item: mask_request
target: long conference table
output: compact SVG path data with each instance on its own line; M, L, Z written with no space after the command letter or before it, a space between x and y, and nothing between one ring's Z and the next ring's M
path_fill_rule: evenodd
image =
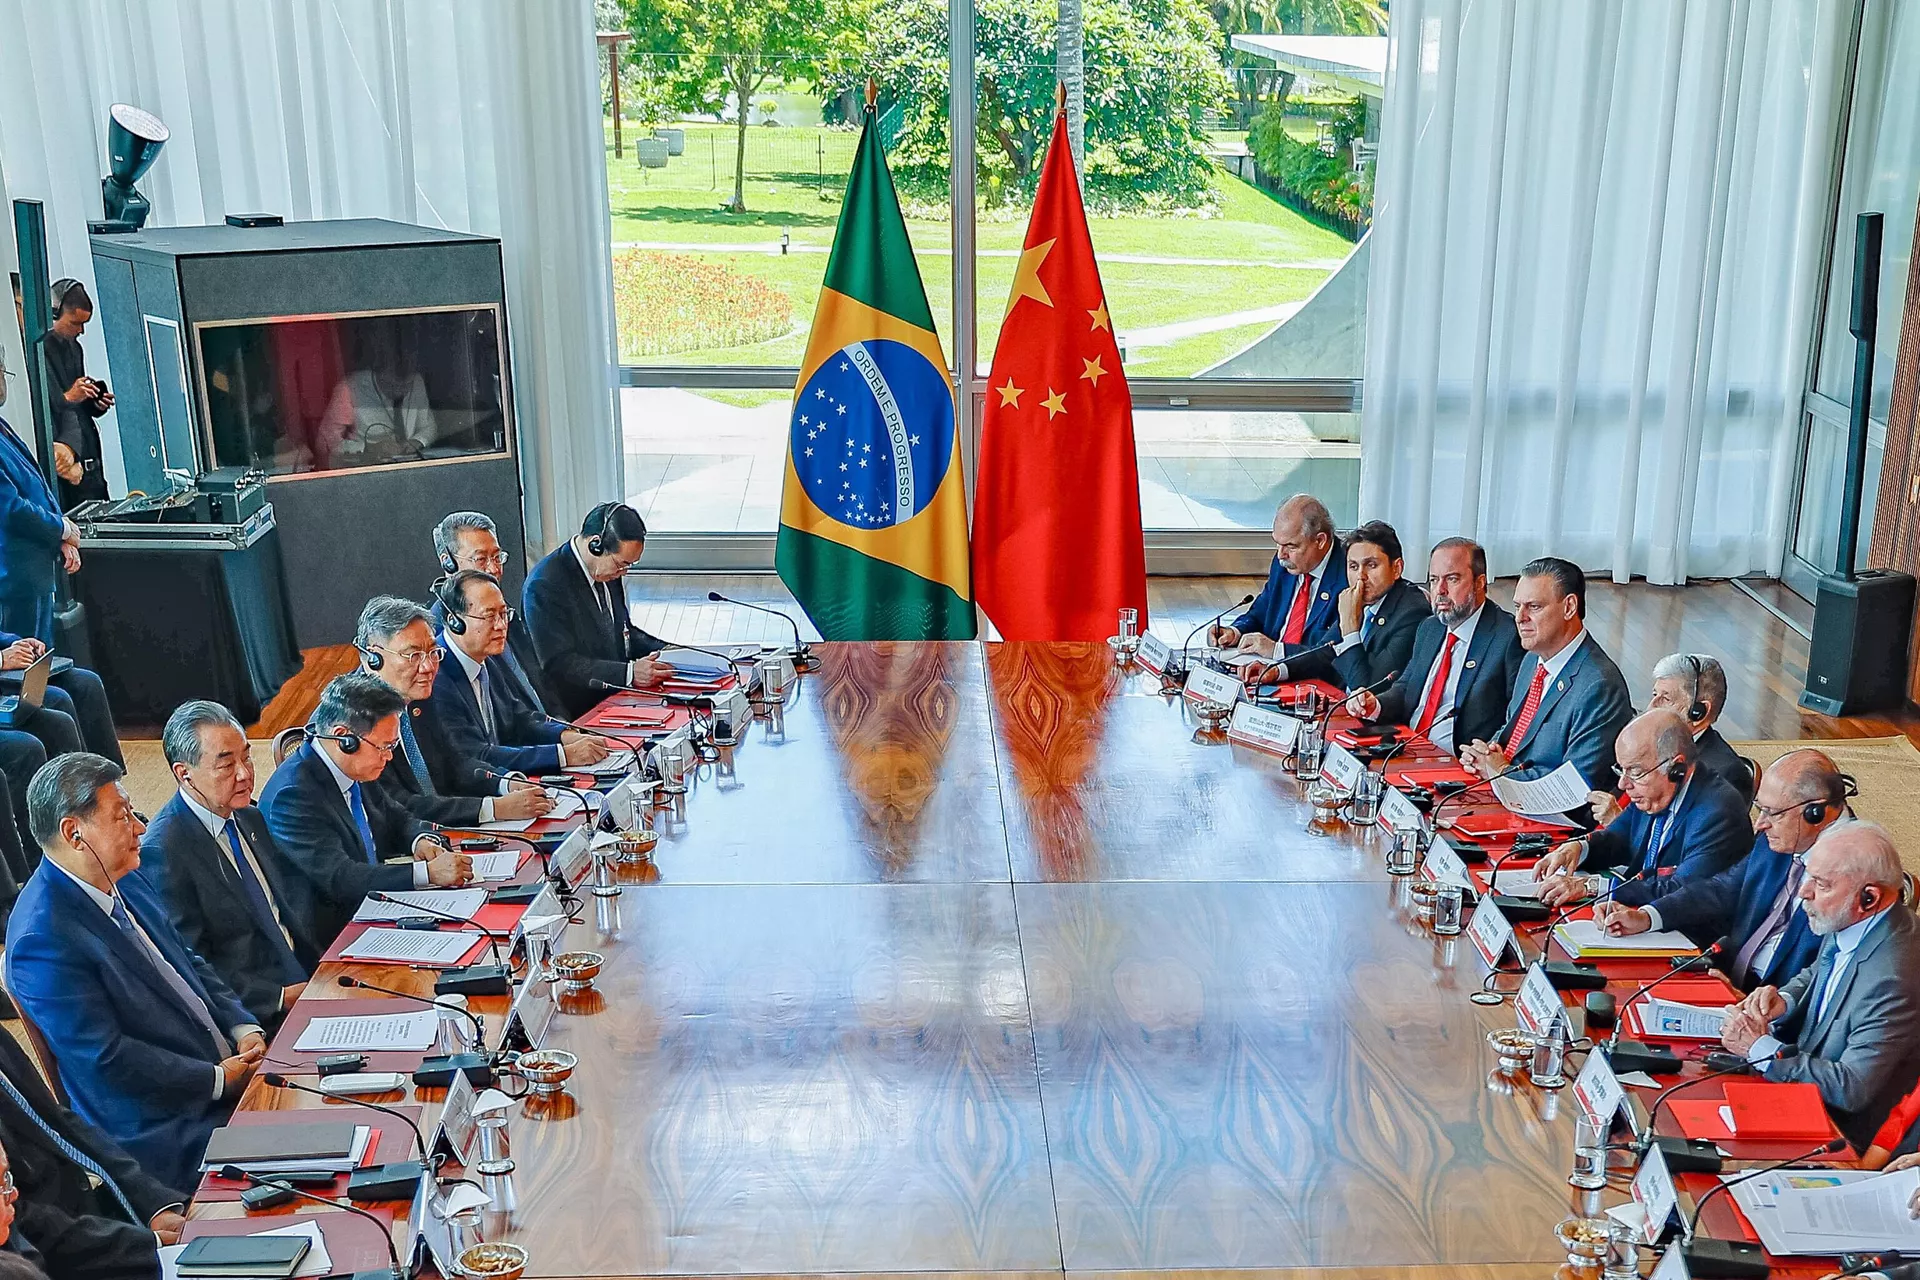
M621 896L583 902L561 945L606 956L593 993L562 1005L546 1041L580 1058L565 1095L516 1103L509 1122L516 1207L488 1218L489 1234L525 1247L532 1277L891 1272L1040 1273L1252 1269L1320 1276L1515 1277L1553 1273L1557 1221L1623 1201L1625 1174L1603 1193L1570 1188L1574 1099L1497 1072L1486 1033L1514 1024L1514 1008L1470 1003L1489 971L1464 936L1440 939L1414 913L1409 880L1387 874L1385 830L1319 820L1278 754L1207 733L1192 701L1096 644L822 644L820 662L652 818L661 840L648 861L618 865ZM363 993L338 987L342 974L430 996L433 972L326 961L289 1022ZM624 694L588 718L630 738L669 713ZM239 1104L243 1111L347 1106L254 1081ZM408 1087L371 1100L435 1114L445 1091ZM1740 1235L1726 1196L1715 1196L1701 1230ZM506 998L474 998L496 1044ZM1623 997L1658 966L1608 969ZM239 1216L235 1202L195 1203L196 1222ZM307 1085L283 1034L270 1057ZM1816 1275L1828 1268L1794 1261L1774 1273Z

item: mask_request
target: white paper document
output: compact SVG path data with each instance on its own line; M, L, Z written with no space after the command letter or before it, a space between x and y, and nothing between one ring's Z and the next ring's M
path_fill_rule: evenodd
M523 832L532 826L537 819L529 817L521 819L499 819L475 824L475 829L486 831L495 831L509 834Z
M1511 812L1542 820L1557 820L1561 813L1585 808L1591 789L1570 760L1543 777L1527 780L1497 776L1490 784L1495 797Z
M293 1274L296 1278L329 1275L332 1270L332 1262L326 1249L323 1232L317 1223L307 1221L299 1224L248 1234L262 1236L304 1236L310 1240L311 1247Z
M401 1014L324 1017L316 1017L301 1032L294 1045L295 1050L301 1052L383 1051L420 1051L431 1047L436 1036L438 1015L433 1009Z
M504 850L489 852L477 852L470 855L474 879L486 882L495 882L507 880L517 871L521 854L519 850Z
M633 771L634 763L633 751L628 748L618 748L611 751L606 758L589 766L585 766L585 770L599 777L622 776Z
M1493 892L1504 895L1532 898L1539 896L1540 884L1531 868L1519 869L1502 869L1494 873Z
M760 648L756 645L738 645L734 646L711 646L711 652L681 647L669 647L653 655L656 659L670 664L676 673L695 678L713 678L729 674L735 670L736 662L757 658Z
M1730 1007L1705 1007L1665 1000L1649 996L1641 1005L1641 1027L1649 1035L1707 1040L1719 1040Z
M486 902L486 891L481 889L461 889L457 890L425 890L393 891L384 895L396 901L387 902L365 899L355 913L352 920L361 922L397 920L420 915L457 917L468 921Z
M554 802L554 806L545 817L552 819L565 819L581 811L583 804L580 796L568 791L549 789L546 795ZM597 808L598 798L593 792L583 793L593 797Z
M376 963L415 963L435 965L453 965L472 948L478 935L472 932L408 930L371 927L341 951L342 959Z
M1274 659L1262 655L1251 650L1226 653L1221 659L1224 665L1235 668L1242 668L1257 664L1272 662Z
M1691 955L1698 949L1687 936L1675 931L1653 931L1622 937L1611 937L1589 917L1566 921L1555 926L1554 935L1575 959L1595 955Z
M1911 1216L1909 1204L1920 1183L1920 1169L1884 1174L1855 1170L1788 1170L1768 1173L1732 1185L1729 1192L1746 1215L1768 1252L1780 1255L1831 1255L1845 1252L1920 1251L1920 1223Z

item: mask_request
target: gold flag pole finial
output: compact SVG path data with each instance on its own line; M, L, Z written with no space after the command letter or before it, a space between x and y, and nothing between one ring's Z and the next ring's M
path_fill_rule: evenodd
M1056 113L1064 112L1066 108L1067 89L1064 81L1056 81Z
M870 76L867 82L865 90L865 104L870 109L874 108L877 102L878 89L876 80Z

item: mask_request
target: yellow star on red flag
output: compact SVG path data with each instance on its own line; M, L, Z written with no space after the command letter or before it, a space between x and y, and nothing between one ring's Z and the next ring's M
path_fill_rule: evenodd
M1048 410L1049 421L1057 415L1066 412L1065 405L1065 395L1049 387L1049 396L1043 401L1044 407Z
M1097 308L1090 309L1088 313L1091 318L1091 327L1096 330L1103 329L1111 332L1110 319L1103 299Z
M1017 387L1010 376L1006 384L995 389L1001 397L1001 407L1019 408L1019 397L1024 393L1024 389Z
M1107 373L1101 365L1100 357L1097 356L1091 359L1083 359L1084 370L1081 377L1091 381L1096 388L1099 378Z
M1011 315L1019 300L1024 297L1031 298L1048 307L1053 307L1053 301L1038 275L1039 269L1056 243L1056 237L1023 249L1016 271L1006 313Z

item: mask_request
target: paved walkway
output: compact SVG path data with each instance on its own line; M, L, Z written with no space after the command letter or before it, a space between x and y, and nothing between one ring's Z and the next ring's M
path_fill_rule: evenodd
M1100 262L1177 266L1253 267L1333 271L1342 266L1346 259L1275 260L1244 258L1223 258L1117 253L1097 253ZM716 252L779 256L782 251L778 240L754 242L724 242L614 241L614 249L639 249L686 253ZM831 245L793 243L787 251L791 254L825 255L831 252ZM1021 249L976 249L976 257L1018 258ZM951 255L950 246L915 247L916 256L947 257Z

